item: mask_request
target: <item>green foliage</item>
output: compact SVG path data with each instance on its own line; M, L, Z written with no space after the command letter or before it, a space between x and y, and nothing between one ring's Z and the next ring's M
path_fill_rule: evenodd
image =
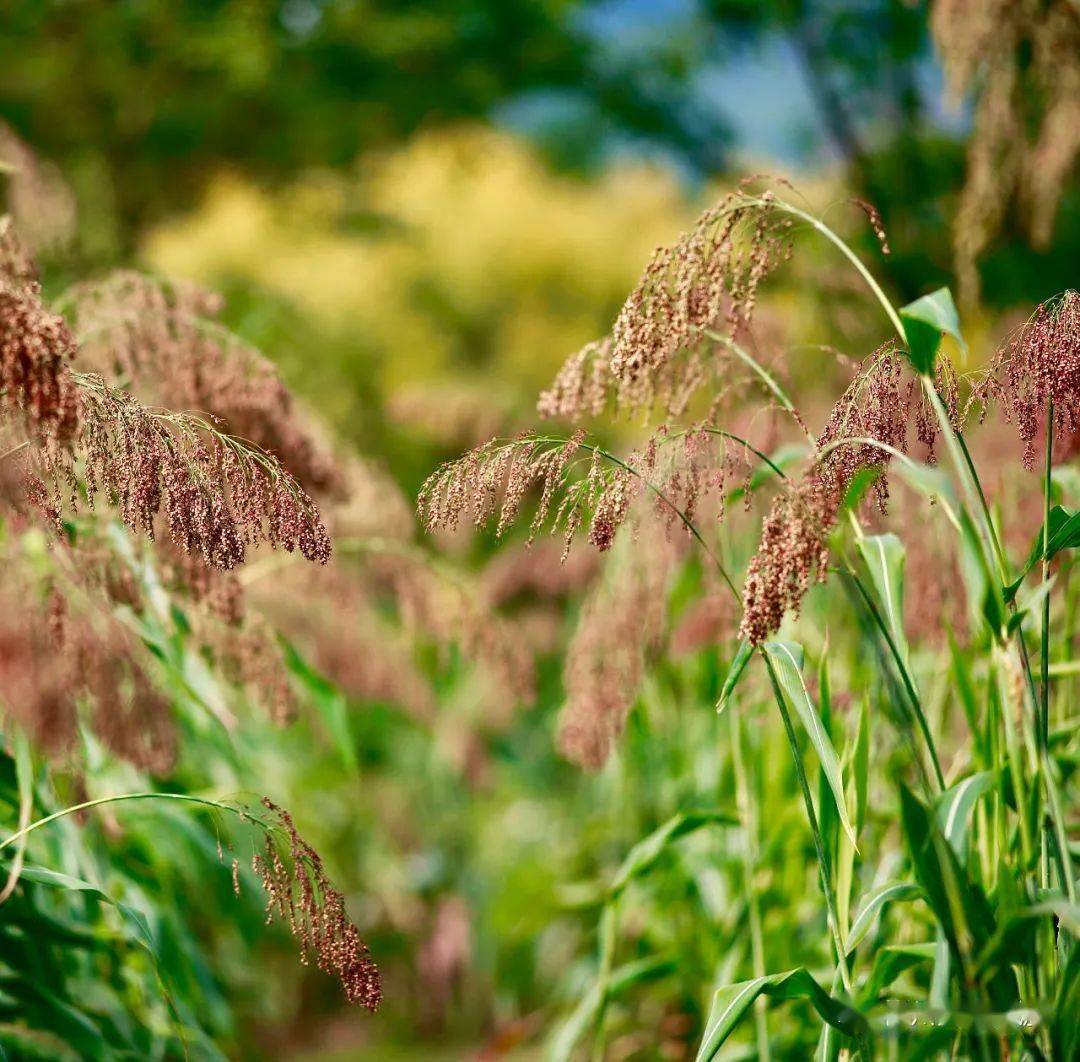
M924 296L900 309L899 314L904 326L909 356L916 371L922 374L933 374L935 363L943 332L954 337L962 351L966 350L966 344L961 333L958 313L950 290L945 286L932 293Z

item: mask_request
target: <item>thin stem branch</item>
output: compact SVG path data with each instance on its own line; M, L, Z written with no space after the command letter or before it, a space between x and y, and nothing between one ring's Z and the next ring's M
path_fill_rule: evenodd
M0 843L0 852L39 829L69 815L105 805L127 801L150 800L168 800L191 803L224 811L266 827L265 823L258 817L243 809L215 800L183 794L152 792L139 792L98 798L64 808L32 823L9 836Z

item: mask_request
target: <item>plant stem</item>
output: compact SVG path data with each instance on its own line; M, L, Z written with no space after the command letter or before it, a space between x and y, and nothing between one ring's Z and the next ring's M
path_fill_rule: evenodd
M867 267L842 238L837 235L831 228L819 219L782 199L774 198L768 204L806 222L838 248L854 267L880 303L901 339L906 340L902 322L897 311Z
M852 984L847 964L844 945L840 936L839 925L828 860L798 742L782 690L771 661L766 653L762 651L777 705L779 709L792 754L801 791L816 850L820 880L825 896L828 923L837 957L837 965L845 991L852 995Z
M740 714L733 710L730 715L736 799L736 805L745 836L745 841L742 864L744 884L747 896L753 974L755 978L766 976L761 911L754 878L757 866L757 839L758 823L743 755L743 736ZM763 1062L770 1062L771 1057L766 1002L764 997L759 997L754 1003L758 1058Z
M1047 555L1050 531L1049 525L1052 484L1052 451L1054 424L1054 407L1052 396L1048 403L1047 415L1043 501L1043 534L1042 581L1044 586L1048 583L1050 562ZM1049 740L1049 719L1050 595L1048 591L1043 597L1041 644L1041 714L1039 724L1039 745L1045 745Z
M244 810L219 801L182 794L151 792L139 792L99 798L64 808L32 823L9 836L0 843L0 852L36 830L55 821L78 812L113 803L141 800L169 800L192 803L228 812L265 826L261 819Z
M1052 458L1054 427L1054 406L1052 396L1048 402L1046 425L1046 436L1043 493L1043 527L1041 576L1045 592L1043 598L1041 638L1041 712L1036 726L1037 732L1036 743L1041 759L1045 760L1043 753L1048 747L1049 738L1050 658L1050 594L1047 586L1050 577L1048 551L1050 530L1049 525L1052 484ZM1040 886L1045 889L1049 884L1048 831L1044 828L1040 833Z

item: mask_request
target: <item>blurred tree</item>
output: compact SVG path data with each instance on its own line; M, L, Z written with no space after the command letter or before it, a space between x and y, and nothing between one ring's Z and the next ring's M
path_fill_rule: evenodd
M226 164L258 178L282 178L311 167L348 165L362 149L395 142L423 126L488 114L497 103L527 89L545 88L584 97L613 131L652 138L688 155L695 164L717 163L723 127L685 112L687 64L669 61L642 63L599 58L598 44L579 31L573 17L579 0L147 0L136 4L103 0L16 0L4 6L0 51L0 115L45 157L59 164L83 200L112 215L112 231L95 233L97 248L125 252L140 228L196 201L206 178Z
M832 154L842 162L851 190L877 207L893 237L894 256L888 271L902 298L910 299L934 285L949 282L954 271L953 230L965 174L964 115L957 113L953 122L942 122L943 81L930 34L930 11L940 17L945 4L895 0L699 0L720 36L758 46L779 36L789 42ZM1067 166L1059 166L1053 201L1060 204L1057 238L1032 241L1017 218L1000 209L996 230L981 236L983 293L990 304L1034 303L1075 282L1075 262L1080 243L1080 194ZM1009 70L1033 65L1030 44L1022 29L1054 41L1041 49L1058 62L1044 82L1073 75L1077 14L1060 5L1036 2L1021 9L1019 2L999 31L1006 39L985 79L1012 82ZM984 47L974 29L980 25L993 36L995 4L973 0L948 17L968 40L968 51ZM1072 82L1060 81L1059 110L1066 122L1075 114L1076 100ZM1003 171L995 178L992 165L987 179L1000 183L1002 201L1014 196L1011 175ZM1024 88L1033 110L1047 91L1036 79ZM1011 124L1002 134L1016 140Z

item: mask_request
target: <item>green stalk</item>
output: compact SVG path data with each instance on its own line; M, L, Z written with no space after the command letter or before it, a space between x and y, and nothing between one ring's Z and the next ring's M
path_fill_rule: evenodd
M605 904L601 916L599 931L599 965L597 981L598 1002L593 1027L593 1042L591 1054L593 1062L603 1062L605 1051L604 1029L611 973L613 966L617 924L616 899Z
M1052 397L1048 404L1047 417L1043 501L1043 553L1041 571L1043 585L1048 584L1050 563L1047 554L1049 542L1049 524L1052 484L1052 449L1054 422L1054 407ZM1045 746L1049 738L1049 720L1050 594L1046 593L1043 600L1041 643L1041 686L1042 698L1039 728L1039 744Z
M753 974L756 979L766 975L761 910L754 879L757 867L758 822L743 755L741 718L738 711L730 711L730 715L737 811L745 832L745 844L742 863L744 886L747 896ZM770 1062L771 1057L766 1000L762 995L754 1003L758 1058L763 1062Z
M780 684L771 661L766 654L762 651L777 705L779 709L794 761L807 816L815 844L820 880L825 897L829 927L837 957L837 966L845 990L850 997L853 990L844 945L841 939L830 870L826 852L795 732Z
M901 339L907 341L902 322L897 311L867 267L848 245L828 226L817 218L786 201L778 198L763 203L799 218L807 223L837 247L855 268L883 308Z
M1048 590L1043 597L1041 640L1041 714L1037 724L1037 746L1041 760L1049 742L1050 654L1050 594ZM1043 529L1041 577L1044 588L1050 582L1048 551L1050 529L1049 524L1052 484L1052 453L1054 418L1054 406L1052 396L1048 403L1046 430L1045 461L1043 489ZM1044 827L1040 834L1040 885L1045 890L1049 885L1049 860L1047 831Z

